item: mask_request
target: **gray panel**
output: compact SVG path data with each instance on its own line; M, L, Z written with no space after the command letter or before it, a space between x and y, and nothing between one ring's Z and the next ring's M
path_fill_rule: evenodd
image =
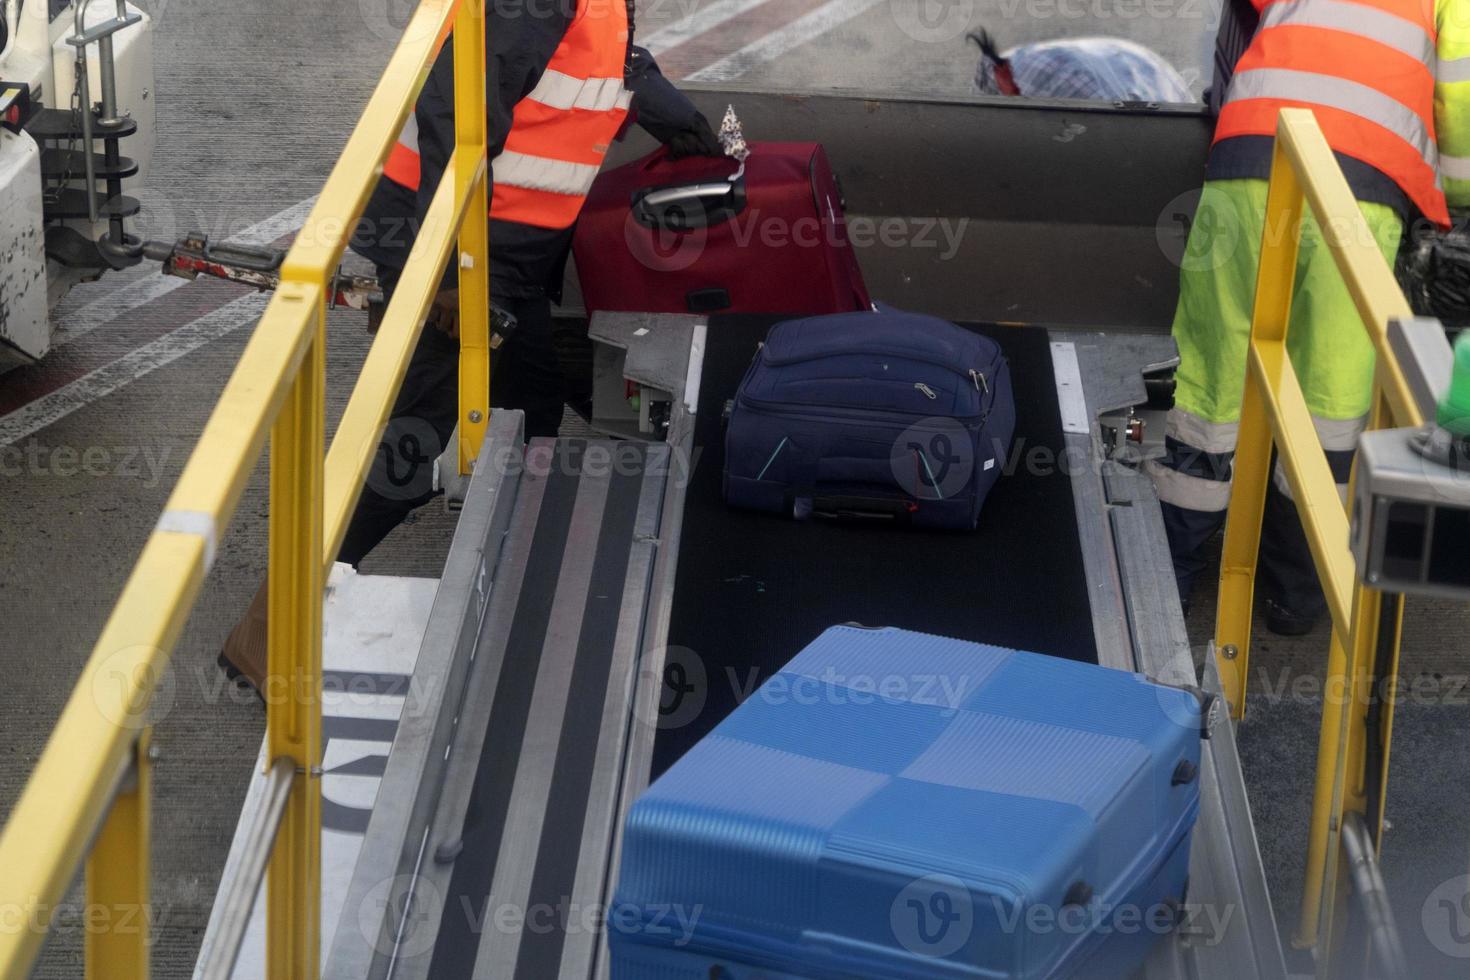
M1236 748L1233 724L1228 719L1219 721L1202 747L1200 814L1191 855L1189 911L1179 942L1166 943L1200 980L1285 977L1285 968ZM1114 505L1111 516L1140 671L1164 683L1196 685L1196 669L1179 603L1157 498L1147 477L1134 469L1109 462L1108 480ZM1220 686L1214 656L1206 653L1203 688L1219 694ZM1179 976L1177 972L1163 972L1149 977Z
M1071 325L1168 332L1177 298L1178 265L1203 174L1213 123L1201 107L1116 109L1094 103L996 98L949 99L906 97L867 98L856 94L809 95L684 85L708 118L718 119L733 102L749 139L763 141L812 140L823 144L846 193L850 229L861 239L857 253L875 298L955 319ZM625 161L653 149L641 131L615 150L614 162ZM884 218L922 219L885 226ZM897 231L884 244L884 228Z
M626 379L679 396L684 394L688 368L690 347L697 327L707 324L706 317L691 315L604 312L594 313L589 326L589 336L601 346L623 349L626 353L623 363L623 374Z
M1120 335L1106 335L1084 332L1054 332L1053 339L1073 341L1077 346L1079 361L1087 378L1089 399L1094 415L1102 415L1142 404L1148 399L1142 376L1177 367L1179 360L1177 345L1171 336Z
M613 435L639 439L650 438L650 434L638 430L639 412L629 407L626 390L628 380L687 401L697 397L698 376L690 376L691 351L701 347L707 324L706 317L686 314L654 314L598 311L592 315L588 333L593 342L593 429Z
M1388 325L1388 340L1407 383L1425 419L1434 419L1439 399L1448 390L1453 370L1454 356L1442 323L1432 317L1416 317L1408 320L1392 319Z
M726 86L718 88L689 84L680 86L709 118L718 120L732 103L751 141L815 141L823 144L842 185L850 214L969 215L999 222L1054 222L1059 233L1081 225L1146 226L1151 229L1173 197L1199 188L1214 123L1202 107L1175 106L1125 110L1083 101L999 98L867 97L857 94L796 94ZM653 149L653 141L639 129L612 153L610 163L626 162Z

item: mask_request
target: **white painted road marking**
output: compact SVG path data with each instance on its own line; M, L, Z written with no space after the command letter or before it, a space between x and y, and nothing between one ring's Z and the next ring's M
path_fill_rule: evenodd
M737 51L685 77L693 81L726 81L741 77L756 67L774 60L802 45L823 35L880 3L883 0L830 0L819 8L760 38Z
M162 367L260 318L269 297L256 293L238 298L35 400L0 419L0 446L11 445Z
M693 12L683 18L644 37L635 38L638 44L646 48L656 57L671 49L696 38L763 4L769 0L715 0L717 1Z

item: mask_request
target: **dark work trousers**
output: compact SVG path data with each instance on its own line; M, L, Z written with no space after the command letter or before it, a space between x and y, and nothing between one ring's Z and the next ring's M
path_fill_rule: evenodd
M426 325L413 355L337 559L355 566L415 509L433 497L433 465L447 444L458 419L458 340ZM514 335L492 354L491 406L525 411L527 437L555 436L562 417L565 384L553 340L549 299L544 296L529 298L491 296L495 303L516 317L519 323ZM390 297L398 275L397 269L378 268L386 297Z
M1268 484L1257 569L1257 595L1274 602L1298 616L1311 617L1325 613L1326 603L1302 525L1293 502L1280 490L1274 478ZM1161 503L1163 518L1181 599L1187 604L1199 575L1210 562L1205 546L1225 524L1227 511L1195 511L1171 503ZM1165 465L1205 479L1230 480L1233 454L1210 454L1167 441ZM1352 464L1353 452L1327 452L1328 459L1337 481L1345 483Z

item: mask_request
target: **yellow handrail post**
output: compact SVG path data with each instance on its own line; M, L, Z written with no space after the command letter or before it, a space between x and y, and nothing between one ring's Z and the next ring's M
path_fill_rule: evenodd
M1233 719L1243 718L1247 685L1254 582L1269 474L1272 428L1262 387L1254 371L1246 370L1232 488L1223 544L1217 610L1216 655L1223 688ZM1260 340L1284 346L1289 323L1304 207L1304 194L1284 147L1278 142L1274 150L1262 241L1260 263L1252 319L1251 348Z
M147 980L150 972L151 924L150 890L151 790L150 731L145 727L134 745L132 763L89 857L86 872L86 910L83 917L85 936L85 967L87 980Z
M1327 856L1331 848L1329 839L1334 810L1341 813L1335 786L1339 762L1339 747L1345 744L1340 738L1344 717L1349 657L1343 637L1334 628L1324 680L1323 703L1312 805L1305 859L1304 880L1297 929L1292 939L1293 947L1310 950L1317 943L1323 888L1326 878Z
M1277 449L1331 613L1334 634L1328 659L1300 920L1294 943L1317 949L1317 976L1327 977L1347 938L1333 931L1349 884L1341 869L1341 831L1346 813L1363 814L1378 846L1381 834L1402 614L1401 603L1386 613L1382 594L1358 581L1349 545L1350 524L1314 430L1312 419L1286 346L1299 239L1309 206L1378 355L1368 428L1423 425L1423 418L1387 341L1388 321L1412 314L1311 111L1286 108L1278 122L1247 365L1234 479L1222 561L1216 644L1223 685L1235 719L1244 714L1253 584L1272 446ZM1369 773L1368 714L1376 696L1381 706L1381 757L1377 773ZM1368 813L1372 781L1379 787L1374 812ZM1381 643L1386 643L1385 663L1377 663ZM1381 673L1385 689L1373 690Z
M1365 586L1355 589L1352 626L1338 695L1326 692L1324 706L1331 698L1339 701L1334 715L1337 727L1332 739L1324 739L1319 749L1319 778L1326 755L1331 767L1325 818L1320 831L1315 797L1311 844L1322 846L1319 878L1308 879L1303 890L1302 922L1295 942L1301 947L1316 946L1316 976L1325 979L1331 975L1331 966L1347 937L1334 927L1347 898L1347 884L1341 859L1341 835L1345 814L1366 812L1366 715L1370 697L1372 660L1377 642L1382 594ZM1324 734L1327 714L1324 710Z
M459 321L460 327L458 472L469 475L488 426L490 369L488 216L487 169L478 165L455 167L456 196L468 198L468 209L459 234ZM484 0L462 0L456 14L454 41L456 156L460 161L485 159L487 152L485 21Z
M291 759L298 772L275 843L268 872L267 905L267 975L274 980L316 980L320 970L321 667L323 576L322 565L326 282L282 284L280 295L286 305L300 306L315 330L298 374L272 430L270 450L269 608L267 704L267 760Z
M1331 720L1337 727L1330 731L1328 712L1324 710L1307 877L1303 891L1302 915L1296 944L1317 946L1316 975L1326 980L1354 938L1338 927L1348 897L1341 859L1341 831L1348 813L1362 814L1372 835L1375 851L1381 853L1383 824L1402 623L1402 602L1385 612L1385 595L1361 582L1354 588L1351 644L1344 650L1333 649L1344 682L1337 686L1341 693ZM1374 697L1382 698L1381 758L1377 773L1369 771L1368 716ZM1383 383L1387 368L1381 363L1369 425L1373 430L1391 424L1393 416L1388 386ZM1375 661L1384 627L1392 632L1388 663L1383 666L1384 688L1375 692ZM1375 808L1369 810L1369 779L1379 782ZM1393 618L1385 624L1385 614Z

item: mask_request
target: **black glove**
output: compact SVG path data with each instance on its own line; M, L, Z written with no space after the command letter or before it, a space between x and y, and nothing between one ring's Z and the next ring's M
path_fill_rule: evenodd
M711 156L723 156L723 148L703 114L696 113L693 126L675 134L667 142L670 158L677 159L698 155Z

